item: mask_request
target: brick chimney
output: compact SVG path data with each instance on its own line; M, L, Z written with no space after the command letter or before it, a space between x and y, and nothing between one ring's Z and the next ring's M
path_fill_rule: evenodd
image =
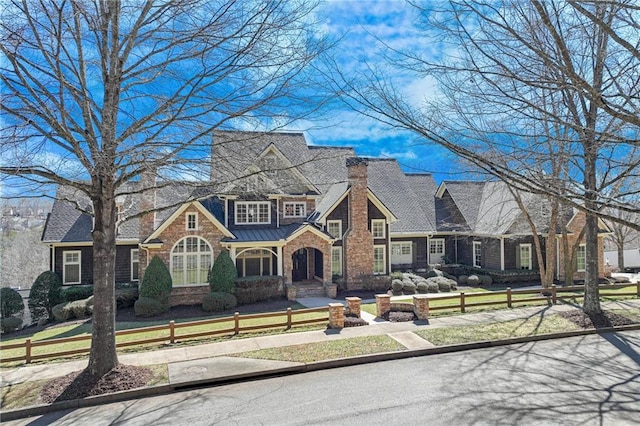
M362 288L363 282L373 275L373 238L368 225L369 220L368 213L367 180L367 172L368 164L366 159L357 157L349 157L346 162L350 192L348 197L349 211L349 228L343 238L346 264L345 274L347 289L355 289Z
M140 202L139 207L141 212L153 210L156 206L156 169L150 169L144 171L140 176ZM140 219L140 241L143 241L152 234L155 229L155 212L151 212L143 215Z

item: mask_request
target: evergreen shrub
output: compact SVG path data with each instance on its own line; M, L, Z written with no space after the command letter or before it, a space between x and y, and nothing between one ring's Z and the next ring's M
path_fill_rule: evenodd
M237 269L233 261L230 257L227 251L223 250L219 254L212 267L209 280L209 284L212 292L218 292L233 293L236 280L238 279Z
M37 322L43 319L48 319L52 317L52 308L63 301L61 290L62 284L60 279L56 273L52 271L45 271L38 276L30 289L28 305L31 315L32 322Z
M170 272L162 260L158 256L154 256L147 267L142 281L140 287L139 294L140 298L152 298L157 300L163 308L162 312L168 311L170 307L170 296L172 288L172 280Z
M13 289L9 287L2 287L0 290L0 318L4 319L12 317L17 314L21 318L23 314L24 310L24 303L22 297L17 290Z
M213 292L204 296L202 302L202 309L207 312L219 312L234 308L237 306L237 299L233 294L225 292Z

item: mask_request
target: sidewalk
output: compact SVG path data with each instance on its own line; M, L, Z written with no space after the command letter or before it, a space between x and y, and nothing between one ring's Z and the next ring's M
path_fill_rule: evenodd
M241 352L365 336L387 335L401 343L409 350L417 350L434 347L431 343L421 338L413 332L421 329L508 321L552 314L563 311L569 311L577 308L570 305L556 305L548 307L530 307L499 310L434 318L424 321L393 323L374 318L372 315L362 312L363 318L370 322L370 326L352 327L336 330L330 329L247 338L235 339L229 341L173 348L119 355L120 362L124 364L137 365L169 364L169 384L186 383L192 380L202 381L211 378L219 379L223 377L241 377L258 372L270 371L274 368L298 366L298 363L287 363L238 358L230 358L224 356ZM87 363L86 359L66 362L24 366L0 371L0 386L11 385L27 381L49 379L84 369ZM629 308L640 309L640 300L632 299L615 302L603 302L603 306L609 309ZM327 306L330 302L343 302L325 298L308 298L299 301L307 307ZM207 360L206 364L219 363L213 368L194 368L194 365L183 363L197 360Z

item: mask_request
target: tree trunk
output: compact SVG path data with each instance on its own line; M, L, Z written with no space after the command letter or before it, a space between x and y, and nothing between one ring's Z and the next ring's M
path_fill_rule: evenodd
M92 234L93 246L94 303L92 325L92 342L87 369L92 376L102 376L118 365L118 361L115 343L115 269L116 247L115 207L114 184L112 180L107 177L94 183L94 187L98 194L93 203L95 223Z
M584 300L583 311L588 314L593 315L602 313L599 297L598 260L598 218L596 214L588 212L586 216L585 253L585 277Z
M617 248L618 268L619 272L624 272L625 268L624 261L624 242L623 240L619 240L617 244Z

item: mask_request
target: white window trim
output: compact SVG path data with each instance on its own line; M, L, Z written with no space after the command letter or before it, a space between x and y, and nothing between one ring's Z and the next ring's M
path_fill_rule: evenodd
M371 231L374 239L381 239L386 238L386 224L385 219L372 219L371 222ZM374 224L378 224L376 223L381 223L382 225L382 235L378 236L374 235Z
M198 216L197 212L187 212L185 216L185 228L186 230L191 231L198 230L199 226L198 220ZM195 222L195 227L193 228L189 228L189 218L191 217L195 217L194 224Z
M267 201L237 201L235 204L235 225L250 225L271 224L271 203ZM258 218L260 217L259 213L260 205L267 205L267 222L238 222L238 207L242 205L248 206L254 204L258 210L257 215L258 213ZM247 217L248 220L248 214Z
M198 241L198 251L190 254L197 254L198 273L201 269L202 254L206 253L210 253L211 257L211 262L209 270L215 261L213 246L204 238L197 236L187 236L178 240L171 249L169 253L170 260L169 265L169 269L173 282L173 287L190 287L207 285L209 282L200 283L180 284L176 284L176 280L174 276L174 249L181 241L185 241L185 251L186 249L186 242L187 238L196 238ZM186 252L187 251L177 254L183 256L183 268L182 272L184 281L186 282L187 273ZM200 252L200 246L199 241L202 240L209 246L210 250L209 252Z
M130 279L132 282L139 281L140 276L139 275L139 268L140 260L139 256L140 252L139 249L131 249L130 252ZM137 266L138 272L138 277L136 280L134 277L134 263L136 263L138 267ZM137 252L138 256L138 258L137 262L134 262L134 252Z
M82 271L81 267L82 259L82 254L81 250L66 250L62 252L63 269L62 267L63 275L63 284L81 284L82 280L81 277ZM66 265L78 265L78 282L73 282L67 281L66 276ZM68 263L66 256L68 254L72 254L77 252L78 256L78 262L74 262Z
M241 266L242 272L240 276L244 277L248 275L246 275L246 259L260 259L260 268L261 276L273 276L273 254L270 250L261 248L256 248L243 252L236 256L236 267ZM264 270L265 262L268 267L269 273L268 275L262 275L262 271ZM260 254L254 254L250 252L254 250L257 250L261 252Z
M304 202L284 202L283 207L283 216L286 218L305 218L306 216L306 203ZM288 215L286 214L287 208L287 206L292 206L293 208L293 215ZM296 206L302 206L302 213L301 215L297 215L295 214L297 210Z
M585 272L586 270L586 244L580 244L577 250L576 251L576 272ZM578 265L578 254L580 250L583 250L584 252L584 268L580 269Z
M481 263L482 261L482 246L481 242L477 241L473 241L473 252L472 250L473 258L473 266L479 268L481 267L481 264L477 264L476 262L477 258L477 254L479 251L480 259Z
M331 234L334 238L341 240L343 235L342 228L342 220L327 220L326 224L326 228L327 232ZM339 235L334 235L329 232L329 225L332 224L338 224L339 230Z
M401 264L408 264L413 263L413 243L410 241L402 241L398 242L391 242L391 263L396 265ZM394 246L400 247L400 257L402 261L396 262L394 264ZM402 254L403 247L409 247L409 255ZM408 262L405 262L404 256L408 256L409 260Z
M343 251L341 246L336 246L331 248L331 255L332 275L337 275L342 276L343 274ZM334 252L339 253L340 260L339 262L340 266L340 270L338 271L333 270L333 254Z
M518 248L519 252L520 263L519 268L525 270L532 270L532 244L530 243L526 243L522 244L519 244ZM522 248L524 247L528 247L528 268L522 268Z
M427 246L428 254L428 262L431 263L436 263L432 257L432 256L436 255L440 255L441 258L438 260L441 261L446 255L446 243L444 238L430 238L428 241L428 248ZM432 253L432 246L436 246L436 243L441 243L442 247L442 253L436 252L438 253Z
M374 245L373 248L374 250L374 254L376 249L381 249L382 251L382 257L383 270L381 271L376 272L375 269L375 254L374 257L374 275L385 275L387 271L386 250L386 246L384 245Z

